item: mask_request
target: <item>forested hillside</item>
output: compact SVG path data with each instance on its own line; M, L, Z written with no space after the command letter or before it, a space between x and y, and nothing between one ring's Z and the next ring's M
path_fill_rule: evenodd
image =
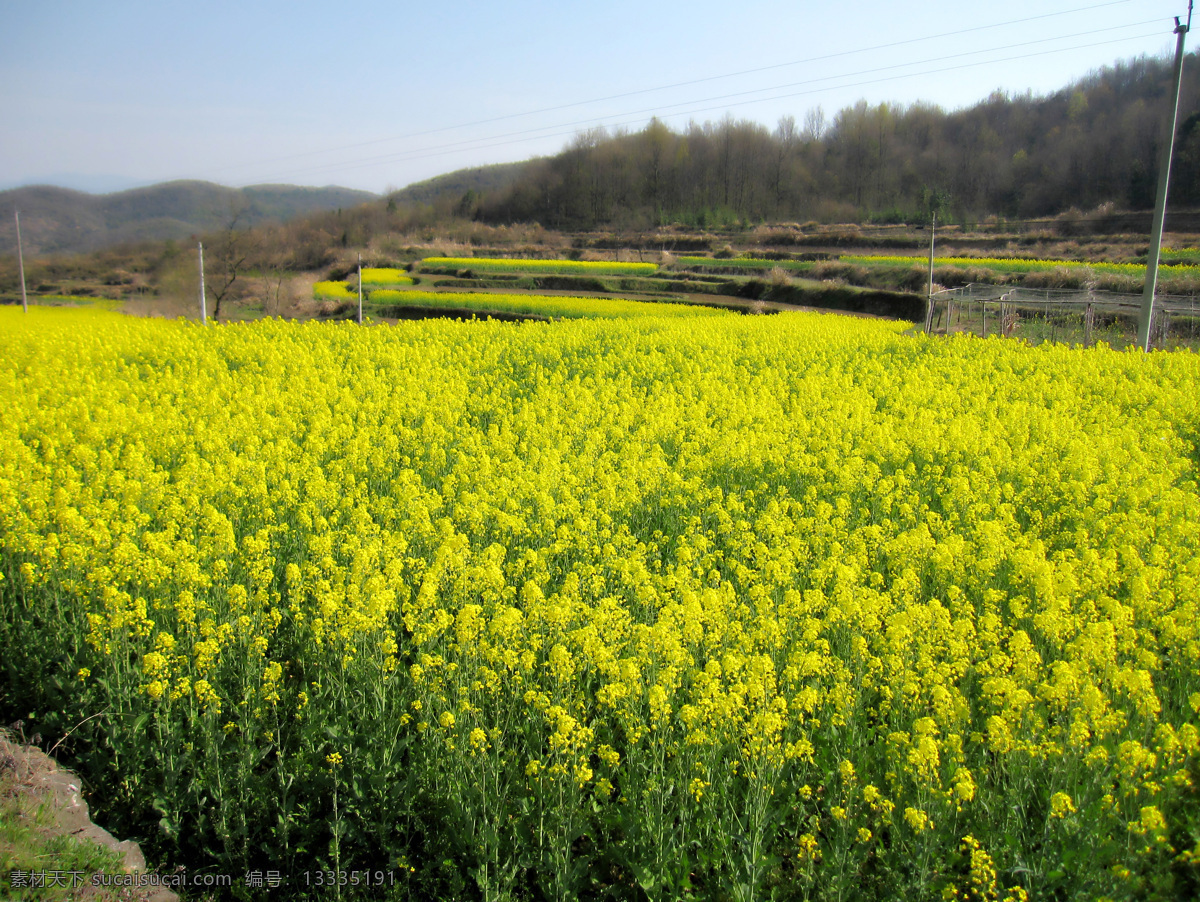
M551 227L642 226L679 222L702 227L739 221L836 220L919 220L938 207L959 218L1040 216L1110 204L1118 208L1143 209L1153 206L1159 150L1169 109L1172 75L1171 60L1143 58L1107 67L1049 96L994 94L972 108L949 112L925 102L907 106L862 101L827 118L820 110L809 111L802 123L785 116L772 131L759 123L728 117L676 132L656 120L637 133L613 134L597 131L580 135L566 151L535 165L510 188L467 200L475 218L491 222L537 221ZM1193 53L1186 62L1172 194L1174 206L1200 203L1200 71Z

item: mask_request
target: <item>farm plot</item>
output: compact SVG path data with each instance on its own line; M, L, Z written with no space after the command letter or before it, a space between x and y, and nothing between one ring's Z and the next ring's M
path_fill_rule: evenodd
M762 273L778 268L795 273L806 273L812 269L814 264L808 261L784 260L775 260L747 257L713 258L706 257L682 256L677 258L674 265L686 269L708 269L720 271Z
M643 302L611 298L567 297L550 295L467 292L442 292L406 291L379 289L369 293L372 307L386 315L388 306L451 310L476 311L483 315L489 312L520 314L558 318L619 318L649 316L726 316L726 311L688 304Z
M429 321L382 328L272 320L219 328L71 310L0 311L0 710L64 744L100 791L100 810L124 812L165 861L228 872L279 871L291 896L317 892L302 877L329 868L381 875L362 895L425 898L1179 898L1194 894L1200 857L1200 493L1197 488L1200 357L902 335L905 325L813 315L657 317L522 324Z
M1146 268L1144 263L1120 263L1096 261L1056 260L998 257L969 257L935 256L935 265L981 268L1004 274L1054 271L1058 269L1071 270L1088 270L1100 274L1144 277ZM917 255L843 255L838 258L841 262L871 266L917 265L927 262L928 258ZM1158 269L1162 277L1193 275L1196 267L1186 264L1164 264Z
M413 285L414 281L405 270L394 268L362 268L362 285L374 288L382 288Z
M467 269L479 272L537 273L594 276L631 276L648 275L657 271L658 266L653 263L598 261L580 261L549 259L500 258L464 258L431 257L421 260L420 269L427 271L454 271Z
M363 268L362 273L362 284L365 291L414 285L414 280L403 270L392 268ZM329 280L315 282L313 289L314 299L323 300L346 301L356 300L359 295L355 277L345 281Z

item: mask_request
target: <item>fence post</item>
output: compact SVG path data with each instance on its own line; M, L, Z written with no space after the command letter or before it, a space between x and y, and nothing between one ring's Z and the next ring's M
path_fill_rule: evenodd
M1165 310L1158 310L1154 318L1154 331L1157 335L1157 345L1159 349L1165 349L1170 328L1170 316Z

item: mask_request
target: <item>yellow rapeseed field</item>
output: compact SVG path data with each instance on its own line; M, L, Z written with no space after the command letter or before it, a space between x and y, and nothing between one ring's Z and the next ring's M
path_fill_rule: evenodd
M1200 843L1200 356L904 335L905 324L815 315L668 317L515 324L429 321L382 327L273 321L217 326L127 318L101 310L0 310L1 713L66 742L109 810L121 810L163 860L239 874L260 868L290 875L287 893L318 892L302 875L338 868L370 874L363 898L938 899L1181 898L1197 886Z
M361 272L362 281L364 286L382 286L413 285L413 280L405 270L396 268L363 268Z
M529 293L515 294L496 292L461 292L378 289L370 292L369 301L376 308L392 305L438 309L479 311L482 316L492 311L559 318L625 318L647 316L729 316L730 312L716 308L676 302L652 302L603 297L574 297Z
M352 288L350 284L342 281L317 281L313 287L313 295L315 299L336 300L352 300L358 297L356 289Z

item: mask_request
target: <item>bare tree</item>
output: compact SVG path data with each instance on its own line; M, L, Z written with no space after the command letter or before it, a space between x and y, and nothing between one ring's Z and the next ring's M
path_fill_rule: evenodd
M806 142L813 142L821 140L824 136L826 129L826 118L822 106L818 105L808 110L805 116L802 138Z
M284 268L275 264L271 264L261 267L260 276L263 286L263 305L264 313L269 316L276 316L282 313L282 304L283 286L288 274Z
M246 213L245 205L231 209L227 225L211 244L209 259L213 262L206 276L206 287L214 299L213 320L219 320L222 301L231 297L240 278L245 275L249 260L255 249L255 243L251 232L241 225Z

